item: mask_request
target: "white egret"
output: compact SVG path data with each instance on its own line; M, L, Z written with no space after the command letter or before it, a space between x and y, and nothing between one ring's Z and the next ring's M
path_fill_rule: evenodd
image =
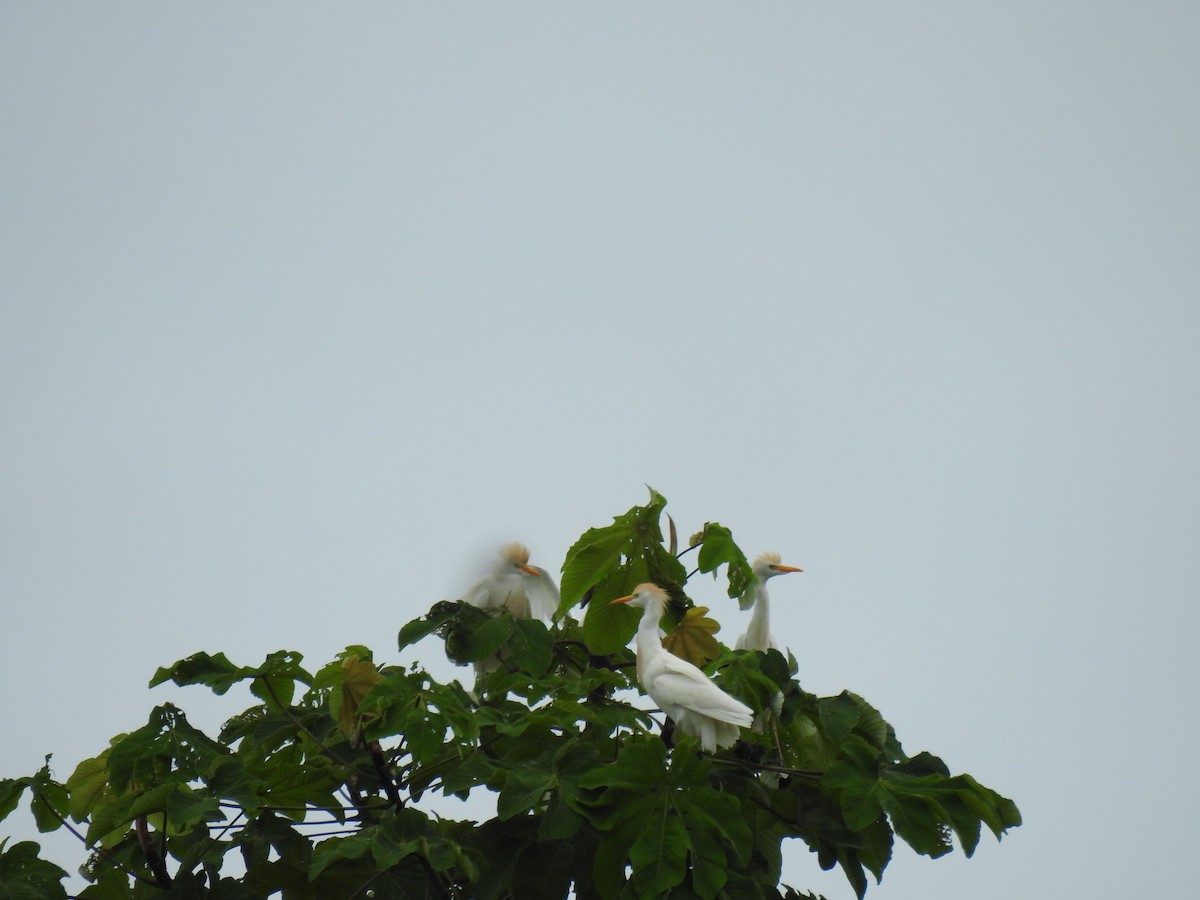
M804 571L799 568L780 564L780 557L778 553L766 552L757 557L752 565L755 580L750 589L753 593L753 598L750 602L753 607L750 623L746 632L737 639L734 649L748 649L765 651L769 649L783 649L769 632L769 605L766 581L775 575Z
M643 583L630 595L613 601L644 609L636 637L637 672L639 683L660 709L672 719L680 730L699 739L702 749L709 752L732 745L738 738L740 728L751 726L754 711L719 688L696 666L673 655L662 646L659 630L659 623L668 601L667 593L655 584Z
M532 617L547 621L554 615L559 603L559 593L556 583L545 569L528 564L529 550L522 544L515 542L502 546L492 572L474 584L461 599L480 609L506 608L516 618ZM496 670L507 652L502 649L500 653L475 662L476 675Z

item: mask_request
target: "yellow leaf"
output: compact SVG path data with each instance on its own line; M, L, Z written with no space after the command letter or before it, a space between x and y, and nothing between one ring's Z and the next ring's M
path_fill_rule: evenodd
M671 653L697 666L701 666L720 655L720 648L714 635L720 628L719 623L705 615L708 611L707 607L697 606L688 610L684 618L670 635L663 639L663 646Z
M341 700L339 712L339 724L346 737L353 743L357 743L360 727L358 709L363 700L382 677L372 662L360 660L355 654L342 659L342 671Z

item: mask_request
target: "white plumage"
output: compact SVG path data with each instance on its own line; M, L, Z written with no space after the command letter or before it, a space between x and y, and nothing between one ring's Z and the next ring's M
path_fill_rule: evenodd
M529 564L529 551L524 545L514 542L502 547L492 572L474 584L461 599L473 606L483 609L493 609L504 607L516 618L534 617L548 622L557 609L560 595L556 583L546 570ZM506 653L502 649L500 653L476 662L475 669L477 675L495 670Z
M752 565L755 580L748 592L750 596L748 603L754 607L747 631L736 640L735 648L765 651L769 649L783 649L770 633L769 620L769 602L766 581L775 575L803 571L798 568L780 564L780 557L778 553L766 552L757 557Z
M731 745L737 740L740 728L751 726L754 711L719 688L696 666L671 654L662 645L659 633L659 623L668 599L666 593L655 584L645 583L638 586L633 594L613 601L641 608L643 612L636 638L637 668L639 682L659 708L671 718L680 730L697 738L705 751L712 752Z

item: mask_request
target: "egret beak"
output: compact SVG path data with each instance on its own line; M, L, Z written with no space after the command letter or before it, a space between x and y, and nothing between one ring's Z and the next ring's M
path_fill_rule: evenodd
M775 571L780 573L803 572L803 569L795 567L783 565L771 565L770 568Z
M611 601L611 604L616 604L627 603L633 599L634 595L630 595L621 597Z
M537 570L530 566L526 565L518 565L517 568L529 574L534 576L541 577L541 573Z

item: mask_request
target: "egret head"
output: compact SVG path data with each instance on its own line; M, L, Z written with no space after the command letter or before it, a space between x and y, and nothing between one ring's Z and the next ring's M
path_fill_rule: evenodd
M518 542L513 542L501 548L500 555L502 568L515 568L527 574L539 577L542 574L528 564L530 554L528 548Z
M654 583L642 583L637 586L632 594L611 601L612 604L625 604L644 609L652 603L661 609L667 605L669 599L667 593Z
M802 569L780 564L780 554L773 552L764 552L755 559L752 565L752 570L757 579L762 581L779 574L804 571Z

